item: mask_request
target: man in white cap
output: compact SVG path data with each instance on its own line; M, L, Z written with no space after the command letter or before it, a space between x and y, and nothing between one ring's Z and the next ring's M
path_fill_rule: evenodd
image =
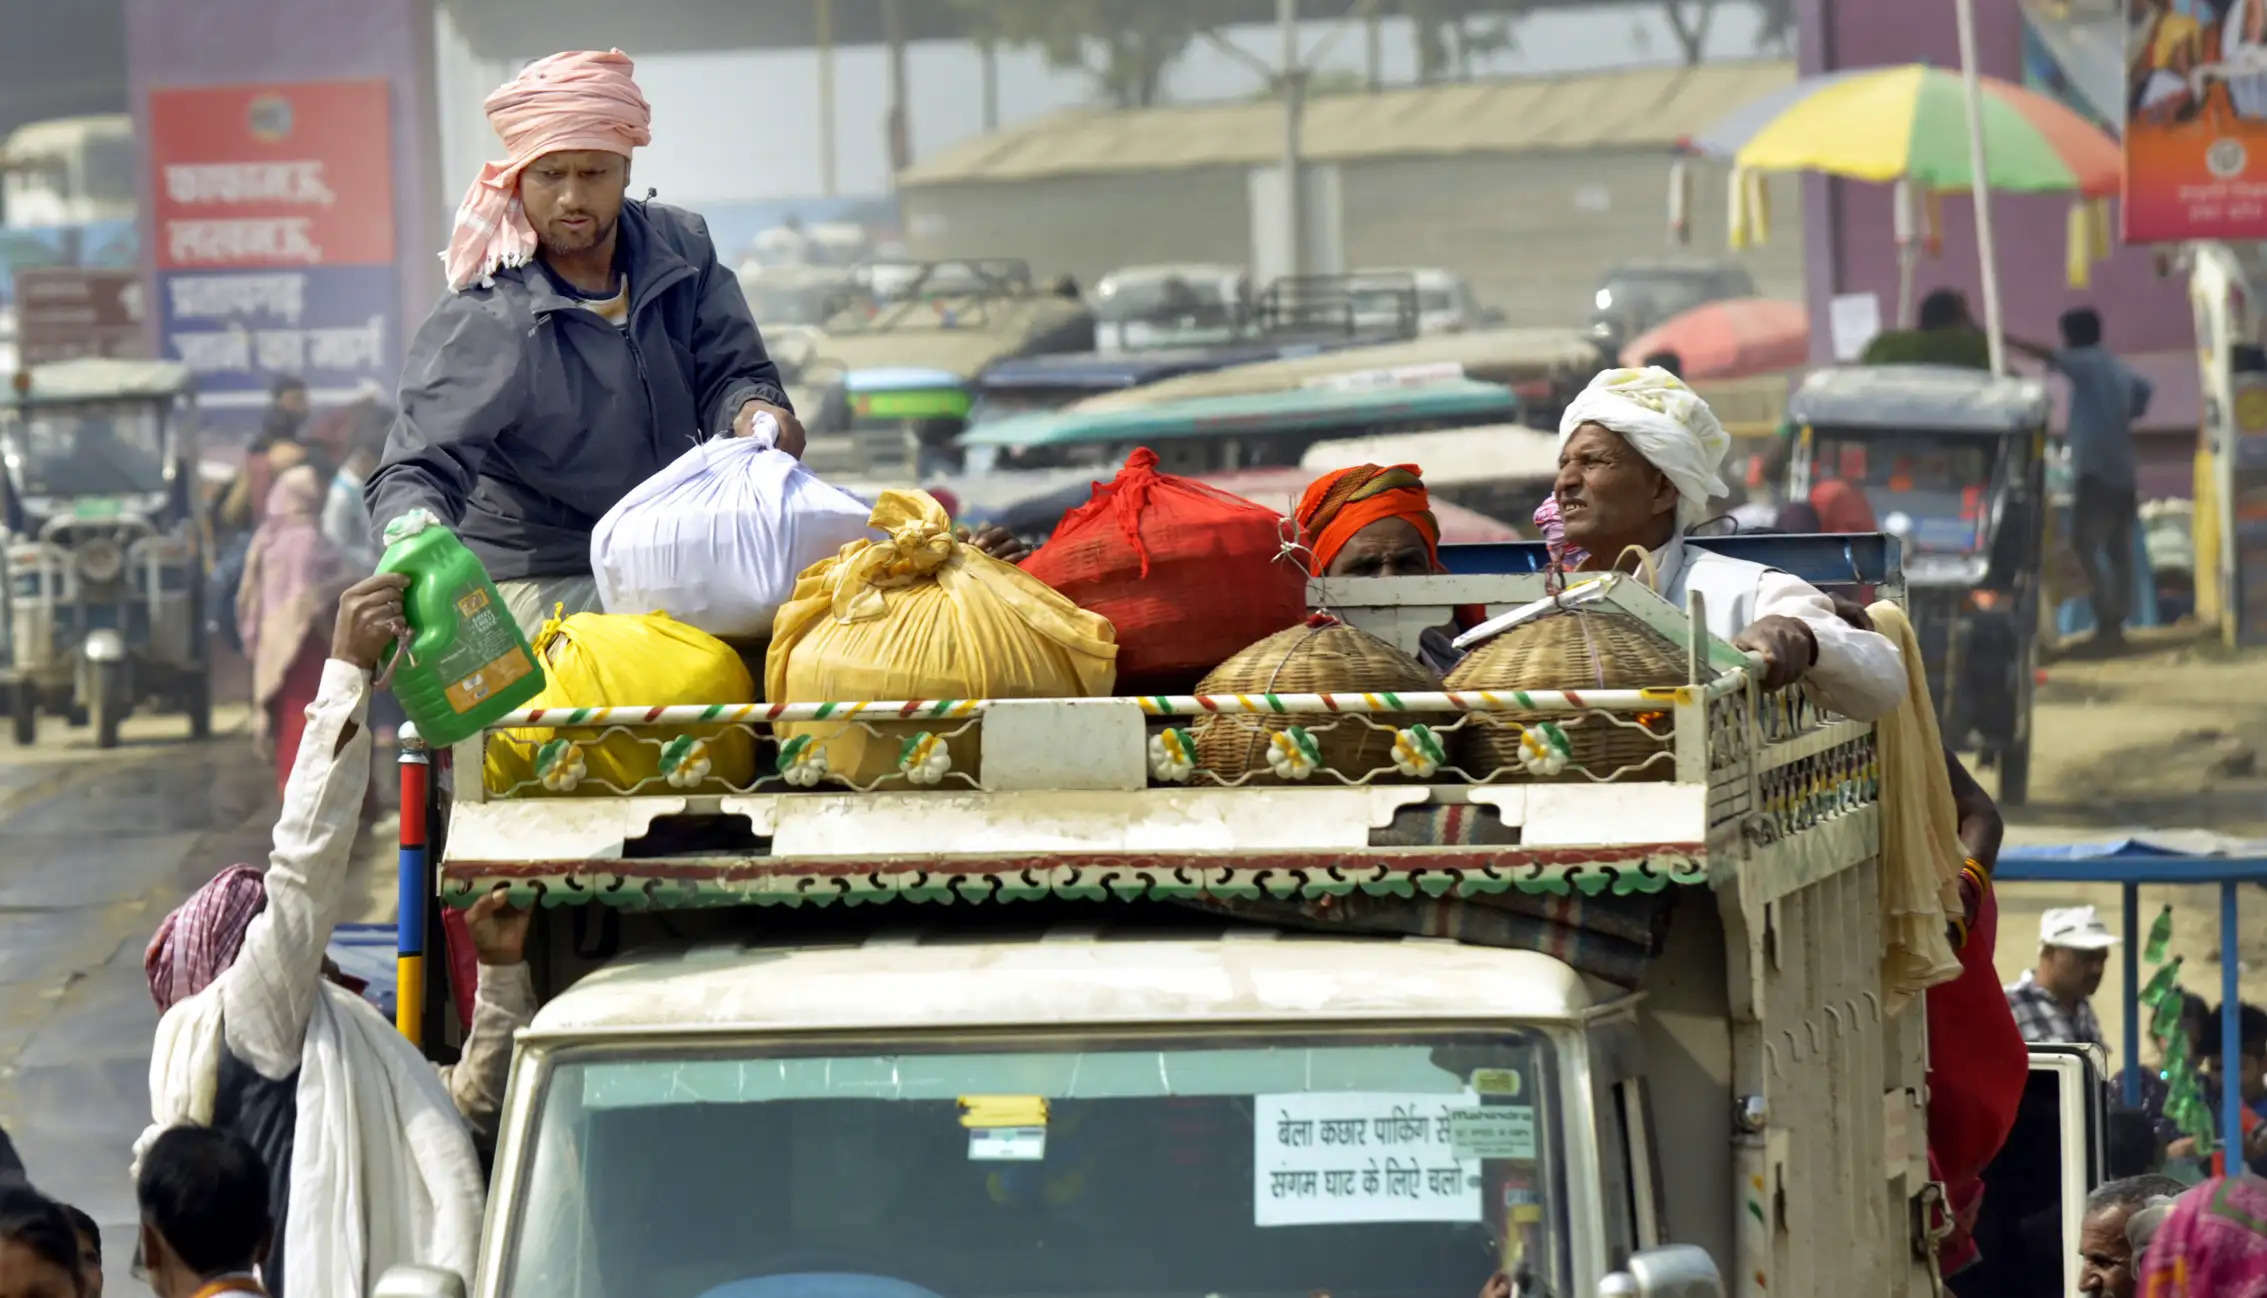
M633 150L650 142L649 111L626 56L614 52L568 52L537 61L489 96L484 106L509 156L486 166L461 203L444 263L449 290L417 333L405 360L396 419L383 458L364 488L380 549L388 522L419 509L452 527L493 576L517 621L530 633L562 603L570 614L598 606L589 557L592 528L621 497L702 439L750 434L765 414L782 450L800 454L803 435L735 276L720 266L705 223L689 211L628 198Z
M1690 590L1703 593L1709 632L1766 659L1764 687L1777 690L1802 682L1824 708L1856 720L1874 720L1893 712L1906 698L1907 678L1899 651L1889 638L1843 621L1829 597L1791 574L1685 545L1686 531L1710 517L1710 501L1729 492L1717 473L1730 439L1704 400L1664 368L1606 370L1569 404L1561 420L1559 468L1553 491L1568 550L1582 550L1584 569L1633 568L1632 548L1647 554L1663 597L1681 610Z
M2106 1045L2097 1017L2087 1001L2103 980L2108 951L2121 940L2106 928L2092 905L2048 909L2041 917L2039 954L2035 966L2004 990L2023 1039L2032 1043L2065 1042Z

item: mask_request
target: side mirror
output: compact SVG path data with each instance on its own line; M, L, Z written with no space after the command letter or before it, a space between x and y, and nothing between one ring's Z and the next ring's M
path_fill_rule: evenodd
M466 1281L454 1272L443 1269L418 1265L396 1265L387 1268L371 1292L371 1298L466 1298Z
M1625 1270L1609 1274L1599 1285L1598 1298L1724 1298L1723 1282L1712 1257L1702 1248L1691 1245L1669 1245L1637 1252L1630 1257Z

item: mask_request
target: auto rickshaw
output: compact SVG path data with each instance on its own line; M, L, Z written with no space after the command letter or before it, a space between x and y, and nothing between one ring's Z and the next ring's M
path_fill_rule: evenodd
M210 735L210 658L204 621L205 549L195 510L196 439L191 374L177 362L83 359L38 366L17 373L12 400L0 406L0 520L6 530L0 565L5 584L5 653L0 662L16 743L34 743L41 712L93 725L99 747L116 746L122 721L137 705L154 704L186 714L192 738Z
M2042 383L1963 368L1931 366L1861 366L1813 372L1788 400L1789 419L1796 431L1786 479L1787 499L1812 499L1812 488L1838 478L1861 491L1881 530L1900 539L1910 615L1920 638L1945 743L1999 769L2000 802L2019 806L2027 797L2041 589L2045 440L2050 406Z

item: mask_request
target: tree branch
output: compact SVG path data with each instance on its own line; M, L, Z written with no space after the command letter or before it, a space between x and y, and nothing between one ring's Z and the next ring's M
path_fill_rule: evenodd
M1713 0L1698 0L1699 15L1696 25L1688 28L1684 16L1684 0L1664 0L1663 7L1673 32L1681 45L1687 66L1698 64L1715 11Z
M1216 29L1206 28L1199 33L1205 40L1250 68L1270 87L1275 85L1285 70L1277 68L1229 40Z

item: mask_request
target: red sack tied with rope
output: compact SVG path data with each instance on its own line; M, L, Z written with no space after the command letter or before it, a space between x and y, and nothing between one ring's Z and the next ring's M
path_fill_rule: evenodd
M1020 566L1085 609L1108 619L1117 630L1119 693L1185 693L1207 671L1246 646L1299 621L1305 615L1305 573L1282 552L1286 524L1274 510L1190 479L1157 473L1158 456L1148 448L1136 448L1113 481L1095 484L1089 501L1067 513L1048 541Z

